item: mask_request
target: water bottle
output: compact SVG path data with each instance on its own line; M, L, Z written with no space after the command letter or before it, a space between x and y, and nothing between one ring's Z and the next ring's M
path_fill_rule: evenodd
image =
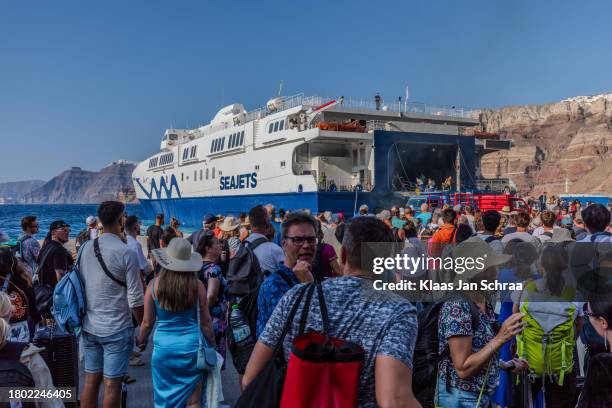
M232 351L232 355L235 368L240 373L244 373L247 364L255 344L254 338L249 325L237 305L233 305L229 320L235 346Z
M232 311L230 317L230 322L232 329L234 340L237 346L245 341L250 339L250 337L252 341L250 327L239 308L237 304L232 305Z

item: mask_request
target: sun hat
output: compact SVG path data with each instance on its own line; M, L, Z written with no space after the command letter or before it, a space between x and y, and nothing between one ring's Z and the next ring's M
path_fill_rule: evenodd
M245 221L241 223L241 226L245 227L249 227L250 225L250 221L249 216L246 216L244 220Z
M240 223L238 219L237 218L232 216L227 216L224 220L222 224L220 225L220 229L225 232L229 232L234 230L239 227L240 227Z
M167 247L153 250L152 253L156 260L162 268L177 272L195 272L201 269L202 265L202 258L200 254L192 251L192 244L187 241L186 239L177 237L172 239Z
M474 267L460 273L455 269L457 275L456 280L460 279L463 281L467 281L475 277L490 267L498 266L508 262L512 257L511 255L503 254L497 252L487 243L479 237L471 237L456 246L452 251L452 258L456 261L461 258L465 259L468 258L474 259L481 258L481 262L474 262ZM477 266L482 264L482 268Z
M510 206L503 206L503 207L500 212L501 214L505 215L509 215L511 214L511 210Z
M551 239L546 242L555 243L570 242L574 242L574 239L572 239L571 233L568 229L564 228L555 228L554 227L553 232Z
M86 219L86 223L87 225L91 225L97 223L98 220L97 219L95 216L88 216Z

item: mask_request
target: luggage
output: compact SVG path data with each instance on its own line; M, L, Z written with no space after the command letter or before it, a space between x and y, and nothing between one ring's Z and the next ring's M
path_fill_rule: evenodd
M28 344L26 343L20 343L8 342L0 352L0 387L5 388L19 389L27 387L34 387L35 383L30 371L25 365L20 362L20 357L23 350ZM17 406L26 408L34 407L34 403L24 403ZM0 402L0 407L4 407L3 402Z
M294 339L285 377L280 408L340 407L358 407L358 393L360 373L363 363L365 352L362 346L356 343L339 338L331 337L329 333L329 319L322 288L320 283L309 284L306 300L301 316L298 334ZM305 332L311 301L316 290L322 318L323 332Z
M234 257L230 260L227 274L228 288L228 294L232 297L242 297L247 295L256 289L263 279L263 274L258 260L253 251L260 245L269 241L265 238L259 238L252 242L246 241L241 243Z
M414 350L413 369L413 381L412 386L413 392L416 398L424 408L434 408L434 396L437 382L439 363L443 357L447 356L450 352L448 347L440 354L439 349L438 320L440 311L445 301L443 300L428 305L418 313L417 317L418 321L418 332ZM477 306L469 300L471 317L473 331L477 327L479 320L479 312Z
M73 335L62 332L57 326L43 326L36 330L32 344L45 349L39 353L48 366L55 387L75 387L77 390L79 386L78 349L78 339ZM69 402L66 406L71 406Z
M299 305L308 286L304 286L298 289L298 295L292 306L280 337L274 349L272 356L266 365L248 386L244 390L233 408L258 408L262 407L273 408L279 407L282 395L287 365L285 361L282 348L284 339L293 321Z

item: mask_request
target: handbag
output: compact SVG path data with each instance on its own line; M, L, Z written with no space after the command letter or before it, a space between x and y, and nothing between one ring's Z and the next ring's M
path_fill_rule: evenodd
M279 338L274 348L272 356L260 373L254 379L244 390L233 408L276 408L280 406L287 365L285 361L282 349L282 345L294 318L308 285L304 285L298 289L297 297L291 309Z
M340 407L358 407L358 398L359 378L365 354L363 347L357 343L329 336L329 318L321 284L317 283L310 285L301 317L298 336L294 338L286 374L280 408ZM320 307L323 326L323 332L304 332L312 296L316 290Z
M197 361L196 366L198 370L205 371L212 371L216 367L217 361L217 353L214 348L209 346L205 336L202 332L200 322L200 311L199 300L197 297L196 301L197 325L199 336L199 344L197 354Z

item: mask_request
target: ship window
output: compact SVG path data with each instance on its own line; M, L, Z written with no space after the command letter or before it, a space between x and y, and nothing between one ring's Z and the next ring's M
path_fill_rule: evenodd
M208 181L209 177L209 168L206 168L206 178Z
M240 143L239 143L242 147L244 140L244 131L241 131L240 138Z
M194 170L194 181L197 181L197 172L198 171Z
M201 181L202 179L203 172L201 168L199 171L199 177Z
M296 162L301 163L308 163L309 161L309 145L307 144L302 144L295 149L296 158Z
M281 120L279 126L279 131L283 130L284 126L284 120Z
M186 147L183 151L183 160L186 160L188 155L189 151Z
M194 158L197 150L197 146L192 146L191 148L190 157L193 158Z
M212 179L215 179L215 167L213 167L212 170Z
M365 166L365 158L366 160L365 153L365 148L360 148L359 151L359 165L361 166Z
M274 123L270 123L269 126L268 133L272 133L274 125Z
M275 122L274 127L274 132L277 132L279 129L279 122Z
M228 147L230 150L233 146L233 144L234 136L235 134L231 134L229 137L228 143Z
M171 141L175 141L178 140L178 135L176 134L171 134L170 133L169 138Z
M353 149L352 152L352 162L353 166L357 166L358 164L358 151L357 149Z
M220 150L223 150L224 148L225 142L225 138L224 136L221 140L221 145Z
M181 181L184 181L184 173L181 173Z
M283 168L286 166L286 162L285 161L281 161L280 163L280 167Z
M260 166L259 165L255 165L255 169L256 171L260 169Z

